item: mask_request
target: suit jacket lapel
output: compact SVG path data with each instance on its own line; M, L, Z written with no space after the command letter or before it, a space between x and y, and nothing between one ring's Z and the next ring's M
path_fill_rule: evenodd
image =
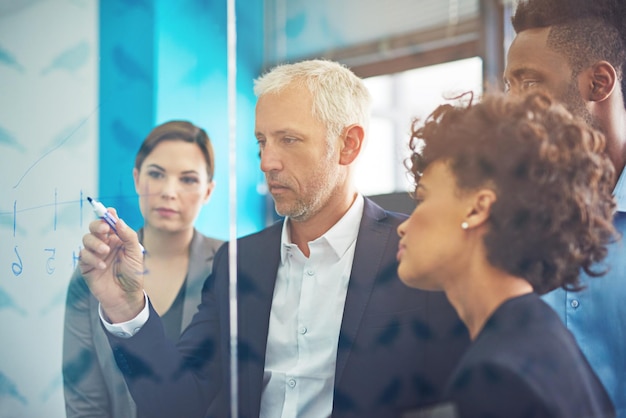
M187 277L185 285L185 294L181 327L181 333L189 324L194 316L201 301L201 291L204 283L211 271L211 267L214 256L214 250L210 246L208 240L205 240L194 228L194 234L190 243L189 258Z
M239 388L247 387L248 400L240 399L240 405L249 410L241 416L258 416L260 406L270 313L277 272L280 260L280 253L282 224L280 222L253 238L240 243L238 250L238 287L239 339L239 375L240 379Z
M337 387L354 342L376 280L378 276L385 248L390 234L396 232L389 226L379 221L387 216L382 209L366 198L363 215L357 239L352 269L345 304L338 346L335 381Z

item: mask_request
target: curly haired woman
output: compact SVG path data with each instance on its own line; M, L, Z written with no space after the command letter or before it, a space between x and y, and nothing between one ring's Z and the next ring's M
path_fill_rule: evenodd
M415 194L417 206L409 219L399 226L399 277L409 286L429 290L443 290L467 327L473 341L450 380L446 396L459 417L613 417L615 412L607 393L557 314L538 296L555 288L580 289L579 270L594 276L603 275L605 266L596 266L607 254L607 245L617 238L612 222L615 204L611 194L615 172L604 152L604 137L570 114L545 94L535 93L517 98L488 93L479 104L439 106L421 127L414 121L410 145L413 151L410 167L416 183Z

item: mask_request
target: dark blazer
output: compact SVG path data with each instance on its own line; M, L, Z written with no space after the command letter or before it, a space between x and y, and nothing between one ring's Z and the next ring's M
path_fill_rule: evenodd
M447 379L469 342L466 330L442 293L424 292L408 288L398 279L396 256L398 241L396 228L407 216L387 212L366 198L357 241L338 344L333 411L334 417L399 417L402 411L433 403L438 400ZM118 363L126 378L141 413L147 417L228 417L230 404L230 356L228 278L228 246L224 245L216 255L213 273L208 279L199 312L179 341L178 351L167 345L157 316L152 311L149 320L133 338L125 340L109 335ZM281 222L260 232L238 240L237 254L238 266L238 411L240 417L259 417L268 327L274 286L280 259Z
M98 310L98 301L91 294L78 268L70 280L68 288L64 324L63 359L64 394L67 417L131 418L136 416L136 408L123 376L116 365L105 331L101 325ZM210 273L215 253L223 242L203 235L195 230L189 249L189 259L181 324L181 332L190 323L200 301L203 283ZM140 229L139 236L141 242L143 234Z
M499 417L514 418L572 418L610 418L615 416L615 411L607 393L580 350L572 335L564 326L554 311L535 294L526 295L508 300L494 312L461 362L452 379L447 397L455 405L459 418Z

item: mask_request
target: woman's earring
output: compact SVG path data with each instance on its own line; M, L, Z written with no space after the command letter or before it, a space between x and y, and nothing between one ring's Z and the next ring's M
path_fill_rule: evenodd
M463 230L467 230L469 226L469 224L465 221L461 223L461 227Z

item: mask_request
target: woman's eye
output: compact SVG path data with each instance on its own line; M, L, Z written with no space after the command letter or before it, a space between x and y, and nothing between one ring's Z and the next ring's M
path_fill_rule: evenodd
M150 171L146 174L150 177L156 179L162 178L164 174L158 171Z
M424 199L424 198L421 194L421 192L416 192L418 193L414 193L412 197L415 203L415 205L416 207L423 203Z
M198 179L194 177L184 177L180 180L184 183L187 184L193 184L198 183Z

